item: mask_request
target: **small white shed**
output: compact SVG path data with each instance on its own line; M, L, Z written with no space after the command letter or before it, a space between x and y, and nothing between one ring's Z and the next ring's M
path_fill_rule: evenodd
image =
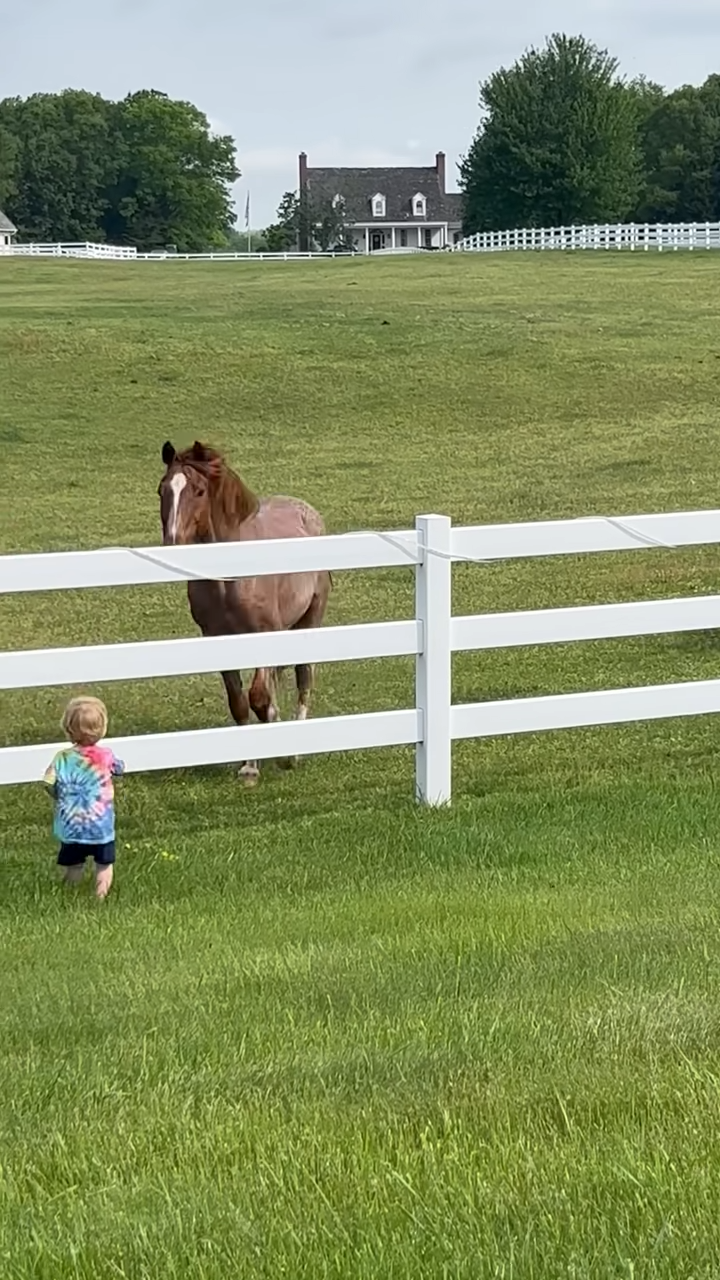
M17 232L17 228L0 209L0 247L10 245Z

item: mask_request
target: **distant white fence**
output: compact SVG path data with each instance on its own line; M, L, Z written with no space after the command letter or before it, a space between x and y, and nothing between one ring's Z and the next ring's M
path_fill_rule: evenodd
M0 257L38 257L122 260L133 260L137 258L137 249L129 246L118 246L85 242L69 242L65 243L37 243L0 245Z
M485 252L551 250L594 250L667 251L708 249L720 249L720 222L700 223L646 224L614 224L542 228L531 228L479 233L460 240L453 248L455 252Z
M487 252L546 250L594 250L667 251L720 249L720 222L708 223L649 224L612 224L550 228L534 228L478 233L446 248L456 252ZM347 251L307 252L291 251L275 253L263 252L242 253L232 252L179 253L172 251L139 252L135 247L79 242L77 243L0 245L0 256L19 256L138 261L285 261L316 260L368 256ZM372 258L414 253L427 254L427 250L397 248L373 251Z
M135 736L110 740L131 771L164 769L407 744L416 746L416 796L429 804L449 803L451 795L451 748L452 740L720 712L720 679L454 705L451 700L451 654L455 652L720 628L720 595L455 617L451 613L451 570L453 560L489 561L720 543L720 510L457 528L442 514L418 517L415 529L390 533L366 532L313 538L142 549L129 548L0 557L0 594L171 582L200 575L218 579L309 570L415 566L416 602L414 619L297 631L8 652L0 653L0 688L11 689L159 677L233 669L344 661L387 656L414 656L416 664L416 704L409 708L292 722ZM0 748L0 785L38 781L58 744ZM482 690L483 672L479 663L477 685Z
M58 258L146 261L184 261L193 260L226 261L265 260L287 261L357 256L348 252L333 251L323 252L307 252L291 251L274 253L266 252L241 253L220 251L200 253L180 253L173 251L162 251L140 252L133 246L119 246L87 242L39 243L0 245L0 256Z

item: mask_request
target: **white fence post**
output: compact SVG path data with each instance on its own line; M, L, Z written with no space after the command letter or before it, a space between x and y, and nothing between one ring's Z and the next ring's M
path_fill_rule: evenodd
M427 515L416 518L416 529L422 557L416 568L416 617L422 624L421 650L416 661L416 706L421 714L421 739L416 748L416 796L420 802L436 806L449 803L451 798L451 559L451 522L449 516Z

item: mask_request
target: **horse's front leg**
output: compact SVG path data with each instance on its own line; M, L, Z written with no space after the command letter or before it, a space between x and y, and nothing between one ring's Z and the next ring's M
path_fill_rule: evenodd
M274 668L259 668L255 671L249 694L249 703L258 720L262 723L271 723L280 719L279 709L277 703L277 676Z
M248 696L244 689L241 676L237 671L221 672L225 686L230 711L237 725L243 727L248 725L250 721L250 704ZM257 761L241 762L239 773L247 785L252 785L257 781L259 773Z
M295 668L295 673L297 692L297 702L295 720L304 721L309 713L310 696L314 685L314 665L308 664L298 664ZM279 762L284 769L293 769L299 762L299 756L290 756Z
M259 668L255 671L249 694L250 706L260 723L271 723L280 720L280 714L277 702L277 671L273 668Z

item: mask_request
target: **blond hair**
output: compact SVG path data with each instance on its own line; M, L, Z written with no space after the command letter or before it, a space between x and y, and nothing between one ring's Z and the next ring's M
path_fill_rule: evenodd
M104 704L97 698L84 696L72 699L66 707L61 723L62 730L72 743L78 745L94 745L106 735L108 722L107 711Z

